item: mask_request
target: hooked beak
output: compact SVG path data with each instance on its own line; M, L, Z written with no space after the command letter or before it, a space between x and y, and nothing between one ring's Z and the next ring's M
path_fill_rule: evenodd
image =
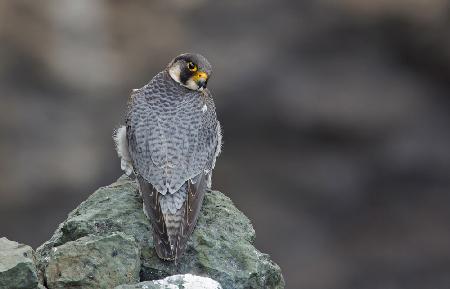
M199 88L199 90L204 90L202 89L206 88L208 80L208 75L204 72L196 72L193 77L193 79L198 86Z

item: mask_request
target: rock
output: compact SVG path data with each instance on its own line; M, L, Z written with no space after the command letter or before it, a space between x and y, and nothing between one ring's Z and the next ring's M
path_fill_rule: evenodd
M222 289L221 285L217 282L209 278L205 277L196 276L191 274L186 274L184 275L176 275L164 278L165 279L154 281L147 281L136 284L130 285L124 285L118 286L114 289L167 289L167 288L174 289Z
M68 242L60 246L53 248L47 258L48 262L45 271L46 285L50 288L96 288L112 288L120 284L137 282L139 281L140 261L140 254L139 249L133 237L128 236L123 233L118 232L103 236L98 236L92 235Z
M18 289L22 288L27 289L38 289L38 279L34 262L34 253L31 247L26 245L11 241L6 238L0 238L0 289Z
M140 250L141 267L140 276L140 281L158 280L172 275L190 273L203 276L207 276L219 282L224 289L256 288L284 288L284 281L279 266L270 260L269 256L258 251L253 245L255 238L255 232L248 218L234 206L229 198L216 191L207 192L196 228L188 243L187 249L184 255L175 262L162 261L158 258L154 249L151 230L151 226L142 209L142 200L139 194L137 183L124 176L111 185L99 189L69 214L67 220L60 225L50 240L38 248L36 254L39 270L47 274L40 274L43 281L47 278L54 248L58 251L61 246L84 237L107 236L114 232L120 232L133 237L136 245ZM46 280L49 289L58 288L53 286ZM57 266L59 261L55 260L52 266ZM134 282L122 282L130 284Z

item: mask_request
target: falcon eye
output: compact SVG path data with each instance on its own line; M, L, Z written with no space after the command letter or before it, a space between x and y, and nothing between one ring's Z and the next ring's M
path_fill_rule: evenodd
M193 62L189 62L188 61L187 66L190 71L195 71L193 72L197 71L197 67Z

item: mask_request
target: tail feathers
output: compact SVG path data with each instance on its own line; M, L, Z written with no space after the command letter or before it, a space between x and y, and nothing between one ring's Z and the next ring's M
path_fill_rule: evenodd
M168 260L176 260L185 252L187 241L194 230L206 190L206 176L202 174L194 184L190 181L187 181L187 185L180 188L186 192L176 192L186 194L186 198L181 207L174 213L167 211L164 214L161 209L161 195L153 186L140 176L138 178L144 205L144 211L151 222L153 230L153 238L155 247L157 254L161 259Z
M169 241L172 247L177 245L180 228L182 224L183 213L181 209L177 211L177 214L166 214L164 215L165 223L167 229L167 233Z
M181 255L184 250L181 249L180 237L180 233L182 226L184 211L184 207L178 210L175 214L164 214L166 232L162 235L154 231L153 236L155 243L156 252L161 259L168 260L175 260Z

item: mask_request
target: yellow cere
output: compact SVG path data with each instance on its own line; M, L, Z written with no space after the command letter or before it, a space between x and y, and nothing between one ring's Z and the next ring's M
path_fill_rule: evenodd
M200 72L196 72L192 77L194 81L198 81L200 79L204 79L205 81L208 77L208 75L204 72L198 71Z

